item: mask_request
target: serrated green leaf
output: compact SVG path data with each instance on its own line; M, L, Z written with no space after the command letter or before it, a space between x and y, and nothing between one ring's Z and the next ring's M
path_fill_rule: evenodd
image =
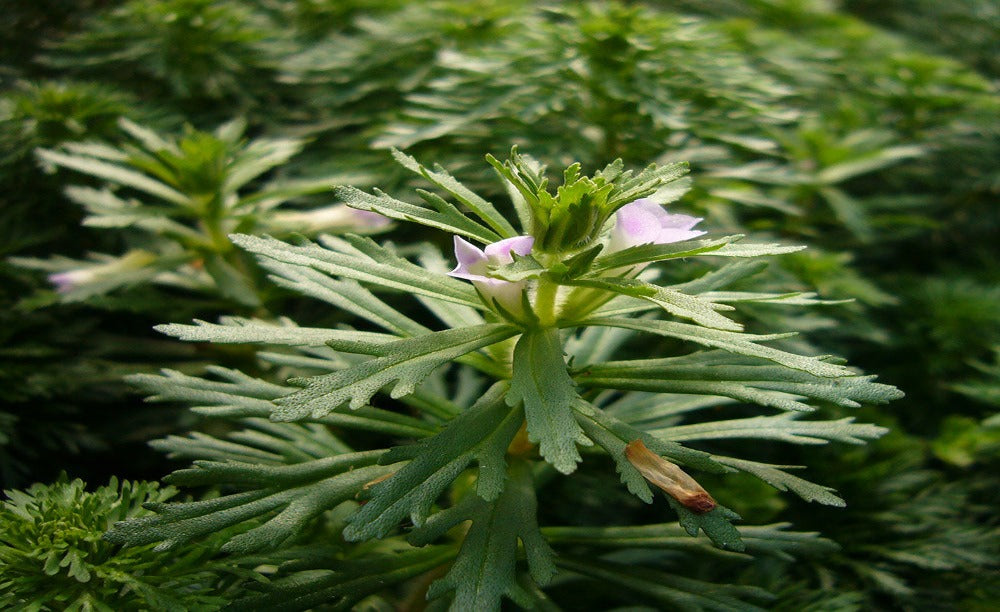
M221 324L214 324L195 319L194 325L174 324L159 325L154 327L159 332L185 341L218 343L223 344L241 343L264 344L287 346L324 346L333 341L352 341L376 344L383 344L399 340L398 336L377 333L319 328L305 328L296 326L285 320L277 323L238 317L226 317Z
M519 330L511 325L501 324L486 324L479 326L447 330L404 339L386 344L376 344L347 339L331 341L330 345L339 350L377 355L377 357L331 374L302 379L305 389L276 400L277 407L272 417L276 420L292 421L310 416L314 418L323 417L348 402L351 409L357 409L366 404L374 394L387 385L394 384L391 396L397 398L413 393L416 388L433 370L466 354L514 336Z
M653 503L653 493L645 479L625 458L624 450L627 443L620 435L616 435L599 424L596 420L588 419L581 422L582 427L591 440L604 449L612 457L621 481L626 487L628 491L646 503Z
M211 380L190 376L171 370L163 370L161 375L134 375L127 377L127 382L153 394L147 401L179 401L193 404L192 412L218 418L270 417L275 407L272 401L293 392L294 388L282 386L248 376L238 371L213 366L209 368L209 373L223 380ZM408 437L424 437L436 432L433 425L407 415L380 409L368 407L347 414L332 413L316 421L329 425L383 433L389 435Z
M575 418L588 437L604 449L614 461L622 482L630 492L647 503L652 503L653 499L652 491L641 474L625 457L625 446L635 440L642 440L648 448L657 454L668 457L680 464L712 472L726 472L726 468L713 460L709 454L684 447L674 442L654 437L614 417L582 400L578 400L574 405Z
M460 183L444 169L438 166L432 171L420 164L412 157L396 149L392 149L392 154L396 161L409 170L424 177L439 187L447 191L485 222L502 238L508 238L517 235L517 231L513 227L491 204Z
M582 365L574 371L574 378L581 386L654 392L721 396L785 410L810 411L814 408L799 401L802 397L831 402L849 408L861 407L861 403L882 404L902 397L902 393L892 386L873 382L874 377L856 375L833 378L812 375L806 372L773 365L756 363L718 351L708 351L677 358L608 362L592 366Z
M344 531L344 535L350 542L383 537L408 515L416 526L423 524L437 498L473 460L480 466L476 489L478 496L488 501L495 500L503 491L507 474L505 457L508 446L522 424L523 410L509 408L504 401L507 384L498 382L477 403L451 421L442 432L415 445L396 449L387 456L386 461L413 460L387 480L372 487L372 499L361 508Z
M339 454L289 464L273 465L262 465L256 462L226 460L222 461L204 460L195 460L193 467L174 471L165 479L173 484L190 486L213 485L233 485L242 487L267 488L274 486L291 486L317 480L350 469L355 469L378 463L385 450L373 450L353 453Z
M430 329L397 311L354 280L338 280L316 270L299 266L277 265L268 267L273 273L269 278L277 284L297 293L324 301L401 336L410 336L428 333Z
M691 537L696 537L699 530L703 531L715 545L722 549L740 552L745 551L745 546L738 531L731 522L741 520L740 516L731 510L720 505L715 506L712 510L699 514L691 511L669 495L665 495L668 502L678 515L680 525Z
M605 411L622 420L644 430L660 427L668 427L678 423L685 414L731 404L734 400L722 397L697 395L693 396L655 393L627 392L610 404L602 407Z
M728 263L720 268L711 271L696 279L683 283L671 286L672 289L695 295L723 288L743 279L754 275L762 271L767 267L768 263L764 261L737 261Z
M712 329L681 323L648 319L592 318L576 323L582 326L601 325L635 330L670 337L720 349L735 354L761 358L789 368L806 372L815 376L831 378L857 375L849 368L828 362L816 357L803 356L760 345L758 342L788 337L793 334L759 335L746 334Z
M540 277L549 271L543 266L532 256L520 256L515 253L511 253L514 260L512 263L503 265L490 270L490 276L492 277L514 282Z
M577 421L588 431L604 430L608 434L622 443L621 450L624 451L624 445L637 439L642 440L651 451L681 465L713 473L724 473L732 471L715 461L711 455L705 452L689 448L677 443L656 438L583 400L578 400L573 405ZM617 453L624 459L622 451Z
M608 197L607 207L609 211L613 211L640 198L648 196L688 174L689 166L687 162L677 162L658 166L652 163L634 176L631 176L631 171L623 173L616 178L615 187Z
M704 253L705 255L727 257L743 257L750 258L766 256L780 255L797 252L805 249L808 247L795 245L784 245L776 243L745 243L739 242L725 245L719 249Z
M586 546L600 549L643 548L707 552L721 557L743 556L731 551L708 545L705 538L693 537L678 523L659 524L634 526L591 527L587 526L545 527L541 530L546 539L557 548L564 545L569 547ZM834 542L820 537L817 532L803 532L789 531L790 523L777 523L772 525L752 526L740 526L739 531L740 538L746 546L746 552L755 556L762 555L774 556L789 562L794 560L794 555L815 555L831 553L839 549Z
M733 241L737 240L743 236L735 235L717 239L707 240L692 240L667 244L645 244L598 256L589 270L593 276L601 272L672 259L688 257L701 254L714 253Z
M485 155L486 160L503 180L518 193L522 201L514 200L523 227L529 228L535 215L532 211L540 204L539 197L540 192L544 191L548 181L544 176L545 166L530 167L523 156L518 155L516 144L511 150L510 159L501 162L490 154Z
M299 153L306 144L304 140L287 138L279 139L270 139L262 138L251 141L239 149L227 168L227 173L223 186L224 192L234 193L248 183L275 167L284 164L292 157ZM235 143L236 139L222 139Z
M191 199L186 195L164 184L138 172L114 164L83 156L69 155L51 150L39 149L36 154L45 162L65 167L147 193L182 206L187 206L191 205Z
M843 304L852 302L852 299L838 300L827 300L817 298L817 294L812 292L773 293L730 291L709 291L711 292L700 293L698 297L718 303L739 303L748 302L803 306Z
M83 220L84 225L95 227L127 227L155 219L166 220L175 212L168 207L142 204L133 199L127 200L122 199L106 188L100 190L89 187L70 186L65 189L65 195L74 202L83 206L88 211L88 217ZM185 236L197 239L200 235L194 230L178 223L172 223L170 227L174 227Z
M743 326L719 314L716 310L733 310L731 306L717 304L705 299L668 288L661 287L634 278L618 277L620 278L584 278L565 282L566 285L587 287L639 298L654 303L672 315L691 320L705 327L735 331L741 331Z
M233 552L248 552L275 548L304 530L309 522L321 513L355 496L365 484L390 472L390 468L385 466L372 466L346 471L349 466L339 466L343 473L299 486L286 488L274 487L234 494L202 501L161 504L149 507L158 515L119 523L106 536L110 541L120 544L136 545L160 542L157 550L167 550L212 533L257 517L277 513L260 525L231 539L223 549Z
M786 466L776 466L769 464L727 457L715 456L716 460L721 463L751 474L759 478L781 492L790 490L806 501L815 501L822 504L839 507L843 507L847 504L834 493L834 489L813 483L785 472L777 468Z
M418 194L434 208L428 208L392 198L377 188L372 195L353 187L338 186L334 188L335 196L353 208L374 212L390 218L416 223L476 240L486 244L500 240L500 236L491 230L469 218L452 205L441 198L426 191L418 190Z
M529 465L523 461L511 461L506 486L498 498L489 502L477 497L473 506L455 516L445 517L449 526L470 518L473 524L466 534L458 557L446 576L434 583L428 591L428 598L436 598L449 591L456 591L449 610L457 612L468 610L499 610L504 595L523 607L528 604L527 596L516 580L516 564L520 541L523 545L530 573L535 582L545 585L556 571L553 552L537 528L535 488ZM434 517L426 523L437 532L441 528L430 523L438 517Z
M681 441L716 439L732 439L743 438L776 440L799 444L826 444L829 440L852 444L865 444L867 440L876 439L887 433L889 429L869 424L854 424L854 416L832 421L803 421L797 420L801 413L786 413L776 415L717 421L696 424L678 425L649 432L666 440Z
M586 273L590 270L594 260L604 249L604 244L597 244L571 257L563 263L564 272L555 277L557 281L566 278L572 279L580 276Z
M339 609L349 609L359 601L392 585L414 578L446 563L456 554L452 546L429 546L424 548L396 550L389 554L369 553L359 558L339 559L340 550L326 550L322 556L324 569L300 570L285 576L280 575L264 585L257 587L263 589L263 593L255 593L249 589L243 596L233 602L225 610L267 610L275 612L293 612L332 605ZM296 571L290 564L281 565L281 570Z
M310 243L305 246L295 246L272 238L247 235L234 235L230 237L235 244L260 257L265 268L275 270L274 264L301 266L342 277L387 288L461 304L480 309L486 309L473 288L467 284L443 275L429 274L426 269L411 263L366 239L355 237L352 242L332 238L323 243L333 248L326 248Z
M507 400L508 404L513 405L523 402L527 423L529 440L540 445L540 454L558 470L566 475L573 472L581 459L576 444L589 445L589 441L575 420L571 406L577 397L574 383L567 372L558 330L553 328L526 331L515 345L512 364L513 374Z

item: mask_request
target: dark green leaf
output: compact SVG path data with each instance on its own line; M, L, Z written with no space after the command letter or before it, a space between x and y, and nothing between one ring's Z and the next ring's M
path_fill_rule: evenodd
M558 330L553 328L526 331L515 345L513 357L513 376L507 400L511 406L523 401L530 441L539 444L542 456L558 470L566 475L573 472L581 459L576 444L589 445L589 441L575 420L571 406L577 397L574 384L567 372Z
M523 421L523 412L518 409L509 409L504 400L506 385L499 382L474 405L451 421L441 433L412 446L394 449L384 461L413 460L387 480L372 487L372 499L361 509L344 531L344 537L353 542L384 536L408 515L416 526L423 523L436 499L473 460L479 463L478 495L488 501L496 499L503 491L507 474L505 457L507 448Z
M516 581L516 565L520 541L523 546L532 578L539 584L545 585L556 571L551 549L537 528L535 486L529 465L522 461L512 461L503 493L495 500L488 502L477 496L471 506L449 516L447 510L429 519L425 527L435 533L471 517L472 524L465 536L459 555L446 576L433 584L428 592L428 598L434 598L454 589L455 595L450 609L457 612L468 610L499 610L502 596L506 596L522 606L528 605L527 595ZM419 530L414 532L414 537L420 537ZM439 520L445 525L434 525Z

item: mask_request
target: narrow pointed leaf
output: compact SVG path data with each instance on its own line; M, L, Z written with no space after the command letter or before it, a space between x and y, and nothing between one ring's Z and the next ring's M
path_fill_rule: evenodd
M493 231L474 221L446 201L432 194L427 194L426 199L431 202L433 209L395 199L376 189L372 195L353 187L339 186L334 188L335 195L352 208L374 212L390 218L417 223L454 234L464 236L485 243L491 243L500 240L500 236Z
M246 552L274 549L304 530L311 519L343 502L353 498L366 483L387 473L390 469L385 466L371 466L350 470L345 466L340 466L343 473L324 479L289 488L274 487L249 491L201 501L160 504L152 508L158 515L120 523L106 536L110 541L120 544L138 545L159 542L158 550L167 550L206 535L261 516L270 516L264 523L233 538L225 547L232 552Z
M567 555L558 557L556 562L558 567L590 578L606 590L612 584L617 591L627 594L629 601L646 599L659 603L659 609L722 612L764 612L765 608L752 604L747 600L767 600L773 598L763 588L754 586L722 585L628 564L616 563L599 559L575 557Z
M820 182L830 185L837 184L853 177L872 172L895 164L903 160L923 155L926 151L920 146L896 146L886 148L869 155L829 166L821 170L817 176Z
M490 226L502 238L514 237L518 233L492 204L485 200L463 185L442 168L437 167L432 171L420 164L412 157L394 148L392 153L397 162L409 170L422 176L439 187L446 190Z
M271 416L275 408L274 400L294 392L294 388L278 385L248 376L236 370L212 367L209 372L223 380L212 380L190 376L171 370L163 370L161 375L142 374L129 376L126 381L154 395L147 401L179 401L191 404L193 412L216 418L238 418L257 417L265 419ZM381 409L366 407L350 413L331 413L316 421L332 426L376 432L403 437L423 437L435 433L435 427L431 424L408 415Z
M735 235L717 239L705 240L692 240L667 244L646 244L632 247L611 253L606 253L596 258L590 270L593 275L607 270L630 267L642 264L715 252L743 236Z
M853 444L864 444L868 440L876 439L887 433L888 429L870 424L854 423L854 417L847 417L832 421L802 421L798 419L800 413L787 413L771 416L765 416L674 426L650 432L662 438L675 441L681 441L715 439L769 439L801 444L826 444L829 440Z
M55 151L40 149L37 154L45 162L65 167L121 185L133 188L148 194L179 205L186 206L190 204L190 198L172 188L141 173L110 163L87 157L69 155Z
M317 553L326 563L315 569L305 568L301 571L273 578L259 587L265 590L257 594L253 585L249 588L226 609L243 610L266 610L270 612L292 612L329 607L340 610L351 609L361 600L390 586L418 577L450 561L455 556L454 548L449 546L430 546L393 551L389 554L369 553L364 556L343 560L339 559L341 551L337 548L321 549ZM279 571L296 569L293 561L283 563ZM290 550L302 554L300 548Z
M582 364L574 373L574 378L580 386L666 393L721 396L785 410L812 411L812 407L799 401L802 397L831 402L844 407L857 408L863 403L882 404L901 397L902 393L892 386L874 382L874 376L845 376L834 378L815 376L800 370L793 370L768 363L739 363L740 357L733 358L722 352L710 351L678 358L673 358L608 362L591 366Z
M799 355L761 345L757 342L782 338L795 334L753 335L705 328L681 323L656 320L643 320L616 318L595 318L579 322L578 325L602 325L636 330L670 337L720 349L736 354L761 358L793 369L800 370L821 377L833 377L856 376L855 372L845 367L825 361L819 358Z
M826 505L838 507L846 506L845 501L835 494L832 488L816 484L783 471L778 467L786 467L728 457L718 457L714 458L724 464L745 472L752 474L780 491L786 491L790 490L806 501L814 501Z
M381 344L396 341L398 337L390 334L319 328L304 328L288 324L282 325L264 321L234 317L225 318L222 324L214 324L199 320L193 325L173 324L159 325L154 328L161 333L186 341L227 344L238 343L266 344L288 346L324 346L333 341L351 341Z
M260 256L264 268L273 269L275 264L301 266L364 283L462 304L481 309L485 308L472 286L443 275L434 274L393 254L386 249L359 237L353 244L345 240L334 239L327 242L332 248L324 248L314 244L296 246L272 238L238 234L231 236L232 241L243 249ZM359 245L366 250L358 250Z
M622 295L636 297L656 304L669 313L678 317L689 319L700 325L712 328L734 331L741 331L743 326L715 312L719 310L733 310L731 306L717 304L707 300L668 288L661 287L633 278L617 277L595 279L578 279L564 283L571 286L580 286L609 291Z

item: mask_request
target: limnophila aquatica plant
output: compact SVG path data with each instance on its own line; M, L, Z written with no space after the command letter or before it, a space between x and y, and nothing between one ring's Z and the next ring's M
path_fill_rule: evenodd
M572 164L553 191L545 168L514 150L507 161L487 158L510 193L511 215L468 189L440 167L428 168L398 151L396 161L437 187L438 193L420 190L420 204L346 186L336 194L351 207L454 235L456 266L429 244L398 246L352 235L291 243L267 237L232 235L233 243L253 254L277 284L334 305L358 318L354 328L302 328L289 320L223 319L219 324L165 325L159 330L188 341L265 344L275 348L258 354L263 365L291 378L284 385L219 367L204 379L171 371L132 378L158 399L194 402L199 413L235 421L245 428L224 440L203 434L159 440L158 447L195 464L168 477L173 484L222 486L228 494L207 500L162 505L158 515L121 523L109 534L113 541L170 548L234 525L246 525L223 549L238 554L282 551L288 562L277 569L271 587L246 602L297 609L332 601L345 606L419 575L428 599L451 598L452 610L498 609L503 596L526 608L546 602L545 584L584 577L623 585L623 598L715 609L750 609L744 599L767 596L752 586L705 591L708 583L644 567L634 574L623 550L676 546L677 526L563 526L541 524L546 482L573 475L585 458L610 457L625 488L645 503L654 503L653 485L662 491L689 536L703 531L718 548L742 552L747 542L732 522L740 517L699 483L700 474L749 473L778 488L822 504L844 505L833 491L764 461L725 455L726 439L756 439L808 444L836 441L859 444L886 431L845 418L831 421L800 419L823 403L847 407L890 401L902 394L828 356L805 355L780 348L790 333L749 333L735 318L743 302L805 306L822 303L814 294L754 292L739 288L764 265L756 259L801 248L743 242L741 236L704 237L697 218L664 209L687 190L686 164L652 165L637 173L616 162L588 177ZM730 263L678 283L661 274L664 266L686 266L703 257ZM301 535L323 515L333 527L326 542L303 543ZM774 528L748 528L764 540L788 538ZM437 321L413 310L414 297ZM814 535L800 533L796 542L815 541Z

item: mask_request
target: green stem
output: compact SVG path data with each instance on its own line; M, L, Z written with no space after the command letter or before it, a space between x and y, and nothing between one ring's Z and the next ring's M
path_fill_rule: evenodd
M556 319L555 306L559 284L544 279L540 279L534 305L536 316L538 317L540 326L545 327L551 327L555 326Z

